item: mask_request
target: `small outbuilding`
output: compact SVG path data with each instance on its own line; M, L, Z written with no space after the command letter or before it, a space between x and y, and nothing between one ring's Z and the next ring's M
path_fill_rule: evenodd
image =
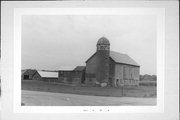
M84 82L85 80L85 68L87 67L83 66L78 66L72 70L60 70L58 73L58 79L59 77L58 81L62 83L71 84L78 85Z
M39 75L40 73L41 78L39 80L45 81L48 82L57 82L58 80L58 72L46 71L38 71Z
M78 66L72 71L77 71L81 72L81 77L80 75L81 79L81 82L79 83L84 83L85 81L85 74L86 66Z
M26 70L21 70L21 79L24 80L37 80L41 79L41 77L39 73L38 74L37 70L31 69L24 69Z

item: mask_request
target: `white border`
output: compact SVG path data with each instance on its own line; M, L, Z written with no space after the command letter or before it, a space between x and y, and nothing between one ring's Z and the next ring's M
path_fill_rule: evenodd
M164 53L165 47L165 9L163 8L15 8L14 11L14 112L17 113L151 113L164 112L164 70L165 62L164 64L165 55L165 51ZM157 17L157 105L155 106L21 106L21 16L24 15L156 15ZM100 112L99 109L103 109ZM94 111L91 110L94 109Z

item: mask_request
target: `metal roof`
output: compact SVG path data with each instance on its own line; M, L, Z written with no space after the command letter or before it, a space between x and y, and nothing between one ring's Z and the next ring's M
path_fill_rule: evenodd
M110 51L110 57L117 63L128 64L128 65L141 66L136 62L130 57L126 54L118 53L119 52Z
M58 72L51 72L47 71L49 72L45 71L38 71L38 72L42 78L43 77L56 78L58 78Z
M110 51L110 57L114 62L122 64L126 64L136 66L141 66L136 62L130 57L126 54L123 54L118 52ZM97 52L96 52L90 57L89 58L86 62L86 63L95 55L96 55Z
M31 69L27 69L25 70L21 70L21 75L34 75L37 71L38 70Z

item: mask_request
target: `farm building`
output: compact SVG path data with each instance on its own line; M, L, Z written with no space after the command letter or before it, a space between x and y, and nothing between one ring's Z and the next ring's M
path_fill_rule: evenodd
M86 61L85 79L85 83L88 84L100 84L101 86L105 86L109 85L117 87L117 86L126 85L138 85L139 83L139 77L140 65L137 63L130 57L128 55L112 51L110 51L110 44L108 39L104 37L103 37L99 39L96 46L97 48L96 52Z
M58 82L70 84L77 84L75 85L83 83L85 79L85 66L78 66L73 70L60 70L58 73L59 76L57 77L59 78L58 81Z
M48 82L57 82L58 80L58 72L46 71L38 71L39 75L40 73L41 78L39 80L45 81Z
M59 75L58 82L70 84L77 84L75 85L81 84L83 80L82 81L83 76L83 72L81 71L61 71L63 70L59 71Z
M104 37L103 37L98 40L98 41L96 45L97 48L95 53L86 61L86 66L77 66L76 68L68 70L58 70L57 72L53 71L41 71L31 70L22 72L22 79L33 79L46 81L51 82L56 82L79 85L78 84L94 85L107 86L112 86L116 87L126 85L139 85L139 79L140 65L130 57L126 54L124 54L110 50L110 43L108 39Z
M29 69L25 69L27 70L21 70L21 79L24 80L39 80L41 77L39 73L38 74L37 70Z

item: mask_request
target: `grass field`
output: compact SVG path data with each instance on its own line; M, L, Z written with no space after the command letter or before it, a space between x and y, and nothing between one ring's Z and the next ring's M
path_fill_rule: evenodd
M156 98L156 86L132 86L130 87L124 86L122 90L122 88L104 87L106 88L98 87L94 87L79 85L81 86L74 86L56 83L51 83L39 81L29 80L30 81L24 80L22 80L22 90L35 91L40 91L58 93L62 93L75 94L84 95L101 96L118 97L123 97L121 96L128 97L147 97Z

